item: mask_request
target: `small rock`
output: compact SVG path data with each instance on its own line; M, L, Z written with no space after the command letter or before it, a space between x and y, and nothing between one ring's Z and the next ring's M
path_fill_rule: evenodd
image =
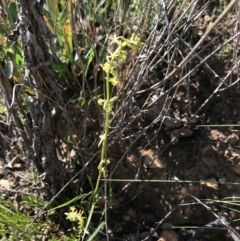
M188 196L189 194L189 190L187 188L183 187L182 188L180 192L180 198L184 198Z
M229 144L233 145L237 144L237 143L239 140L239 138L237 134L234 133L230 135L227 140Z
M136 155L134 154L132 154L126 158L126 162L128 167L131 167L136 168L138 164L138 159Z
M169 117L165 117L163 124L167 127L172 129L181 127L182 123L180 120L174 119Z
M214 148L212 145L209 145L205 146L205 147L201 149L201 153L204 157L205 156L211 152L211 151L215 149Z
M1 179L0 182L0 187L7 189L11 189L10 188L12 184L13 183L8 182L10 181L6 179Z
M199 192L201 195L202 196L206 197L208 199L218 200L219 198L219 193L218 186L214 185L216 184L211 183L207 183L207 185L201 185L200 188Z
M188 187L188 189L191 194L195 193L195 192L197 189L197 187L191 183L190 183Z
M160 238L159 237L158 241L177 241L179 240L179 236L173 231L163 231Z
M178 129L171 131L171 139L175 138L184 137L191 136L193 133L193 131L187 128L181 128L183 129Z
M200 181L200 185L205 186L211 188L215 190L218 190L218 184L215 178L211 178L203 180Z
M165 168L166 166L166 165L165 161L161 159L161 160L156 156L155 151L154 151L151 149L145 151L143 151L142 154L144 157L144 165L148 168Z
M152 120L156 119L159 115L162 115L167 113L169 109L170 103L171 105L171 100L169 99L167 94L165 94L160 97L156 95L155 95L151 98L152 102L146 109L146 113L145 114L147 118L147 119Z
M206 166L211 168L215 167L218 163L216 159L212 158L209 158L203 157L201 160Z
M221 141L219 142L227 143L227 137L221 132L217 130L212 130L211 129L210 134L211 139Z
M205 15L204 17L204 21L207 22L208 22L212 19L211 18L209 15Z

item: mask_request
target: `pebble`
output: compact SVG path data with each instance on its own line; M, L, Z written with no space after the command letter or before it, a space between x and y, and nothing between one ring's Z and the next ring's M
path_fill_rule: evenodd
M159 237L158 241L179 241L179 236L173 231L163 231L160 238Z

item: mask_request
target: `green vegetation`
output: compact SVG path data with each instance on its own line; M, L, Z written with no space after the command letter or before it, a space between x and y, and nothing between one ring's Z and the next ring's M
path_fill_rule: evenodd
M110 240L108 214L113 208L114 195L120 191L114 189L116 183L136 183L145 181L138 178L150 167L143 163L141 154L137 164L132 162L136 172L120 179L114 176L128 155L132 156L150 146L154 139L159 146L159 131L164 130L167 134L171 133L167 147L186 135L187 127L230 127L235 125L220 123L192 124L191 120L209 104L213 97L237 84L238 56L234 54L239 47L235 40L237 33L232 29L221 37L218 29L227 28L223 23L229 21L236 11L236 0L229 10L229 1L214 1L213 5L187 0L172 1L142 0L91 0L87 1L73 0L55 0L37 1L31 0L7 1L0 1L0 84L1 88L0 113L2 135L4 157L8 153L10 157L1 164L5 172L2 179L9 184L0 184L3 193L0 199L0 240L50 240L54 241L97 240ZM203 66L211 78L218 76L221 82L212 82L204 94L192 97L191 93L200 92L203 80L196 77L197 84L191 85L190 79L195 77L197 71ZM218 203L226 208L237 210L238 202L224 196L222 200L203 200L205 204ZM181 121L181 134L172 134L173 127L166 126L165 117ZM149 183L194 183L199 184L199 180L166 180L164 175L157 180L153 178ZM214 56L221 62L225 69L215 70L209 67L208 61ZM21 157L19 163L6 166L17 154ZM179 106L185 102L184 114L180 115ZM9 169L14 179L11 183L8 174ZM229 185L239 185L238 182L225 182ZM151 138L147 137L148 130L152 130ZM232 79L228 82L229 74ZM221 14L227 9L226 14ZM146 142L140 141L146 138Z

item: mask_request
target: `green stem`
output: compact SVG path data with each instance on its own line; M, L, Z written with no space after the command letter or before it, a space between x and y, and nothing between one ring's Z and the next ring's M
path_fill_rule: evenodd
M99 166L99 173L97 181L94 192L94 196L95 196L98 190L102 176L102 168L105 163L107 147L108 134L109 128L109 120L110 114L108 110L108 106L105 108L107 108L105 114L105 127L104 134L105 138L103 140L101 154L101 158ZM107 72L106 81L106 100L108 104L110 100L110 85L109 81L111 69L110 68ZM113 58L110 63L110 66L112 66L113 62Z
M102 171L103 165L105 165L107 163L105 162L107 145L109 126L109 120L110 114L108 108L108 106L106 106L105 119L105 134L104 132L105 137L103 140L101 154L101 158L99 166L99 171L97 180L95 188L93 192L93 198L91 208L89 214L84 231L84 233L82 239L83 240L90 224L91 219L95 208L96 202L96 195L98 191L103 172ZM111 68L107 71L106 82L106 100L108 104L110 100L110 83L109 81ZM113 58L111 61L111 65L109 66L112 66L113 62Z

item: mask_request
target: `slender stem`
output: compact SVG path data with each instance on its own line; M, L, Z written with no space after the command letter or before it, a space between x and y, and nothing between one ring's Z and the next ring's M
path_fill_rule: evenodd
M95 188L94 193L93 195L95 196L98 190L102 176L102 168L105 163L107 147L108 134L109 128L109 116L110 114L108 110L108 105L107 107L106 105L105 120L105 125L104 136L102 146L101 154L101 158L99 166L99 173L97 181ZM111 69L110 68L107 72L106 81L106 99L107 105L110 101L110 82L109 84L110 73ZM109 66L112 66L113 62L113 60L111 60L111 65Z
M126 56L123 50L125 47L129 47L133 49L137 47L139 43L139 39L135 37L131 38L131 42L125 39L123 42L117 40L118 47L115 52L107 58L106 66L105 64L104 68L106 75L106 81L105 85L106 91L104 103L105 115L105 123L103 136L101 138L101 145L102 145L100 162L98 168L98 176L95 188L92 194L92 201L91 208L89 214L84 231L82 239L83 241L87 232L97 201L98 196L97 194L99 190L100 183L102 179L102 176L104 176L104 190L105 208L104 212L105 216L105 226L107 238L107 241L109 241L108 229L107 220L107 213L108 209L107 196L108 189L107 184L108 180L106 176L106 172L107 158L107 150L108 136L110 120L110 116L112 105L112 101L113 103L115 97L111 99L110 92L110 83L116 84L118 75L114 71L114 62L117 57L120 60L125 60ZM111 74L115 75L112 80Z

